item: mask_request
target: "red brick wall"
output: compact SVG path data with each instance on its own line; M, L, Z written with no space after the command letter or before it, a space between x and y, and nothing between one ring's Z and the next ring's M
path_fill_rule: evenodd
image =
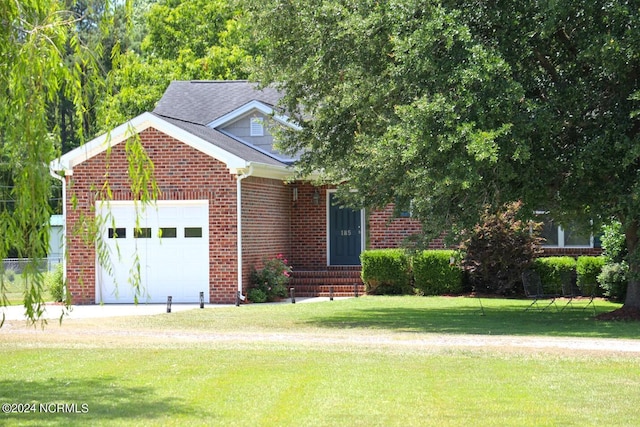
M291 220L292 239L291 248L292 253L291 258L294 264L294 268L301 270L325 270L327 266L327 239L326 235L327 223L326 203L327 197L327 186L315 187L308 183L297 182L293 185L298 189L298 202L291 202L292 207ZM385 209L369 212L367 216L367 224L365 228L367 233L367 249L395 248L400 246L404 239L413 234L421 232L420 222L410 218L394 218L393 205L389 205ZM431 242L429 247L434 249L444 247L443 239L439 238ZM313 194L317 187L319 194L319 205L313 205Z
M142 144L155 166L155 178L162 193L159 198L163 200L178 200L209 199L210 259L210 301L220 303L234 303L237 286L236 193L236 175L231 175L224 164L152 128L140 133ZM108 161L108 180L115 200L132 200L127 175L128 164L125 152L125 144L121 143L112 148L108 158L106 153L102 153L75 167L72 176L68 177L67 220L69 257L67 267L67 277L74 304L95 303L95 249L93 241L84 242L86 235L72 231L82 229L94 218L94 201L102 198L100 190L105 179L106 166Z
M384 209L370 212L368 216L368 249L396 248L400 246L404 239L414 234L421 232L421 227L419 222L411 218L394 218L394 205L389 205Z
M555 248L543 247L543 252L540 256L544 257L559 256L568 256L576 258L580 256L598 256L602 254L602 248L570 248L572 247L564 248Z
M291 206L291 261L295 270L327 270L327 242L326 231L327 227L326 198L327 187L315 187L309 183L297 182L291 186L297 188L298 200L293 203L293 196L287 206ZM313 196L317 188L319 196L319 205L314 205Z
M282 253L290 262L291 246L291 188L279 180L250 177L242 180L242 234L243 256L243 281L245 290L250 281L250 275L252 268L258 269L262 267L264 258L273 258Z
M399 218L394 215L394 205L390 204L384 209L376 211L370 212L368 216L368 249L373 249L396 248L401 246L404 240L412 235L422 233L422 228L419 222L415 219L403 217ZM440 249L445 247L443 238L437 238L429 243L429 249Z
M393 205L388 205L385 209L377 211L371 212L368 219L369 227L369 241L368 248L373 249L394 248L400 246L403 240L412 234L421 232L421 227L418 221L410 218L396 218L393 211L394 209ZM599 248L581 248L577 247L557 248L551 248L547 247L543 248L543 252L541 256L570 256L576 258L583 255L594 256L601 255L603 249ZM444 238L437 238L430 242L429 249L440 249L445 248Z

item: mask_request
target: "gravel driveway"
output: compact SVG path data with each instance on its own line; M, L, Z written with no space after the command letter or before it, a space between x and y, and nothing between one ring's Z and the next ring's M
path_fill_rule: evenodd
M103 328L95 321L78 323L73 327L66 328L71 322L64 322L60 328L54 320L45 330L24 325L24 308L13 306L0 309L5 314L6 322L0 330L0 338L4 335L5 339L27 335L37 340L46 338L47 342L69 342L83 337L96 336L112 342L133 341L182 343L243 344L258 343L282 345L290 344L301 345L374 347L393 347L399 349L428 349L465 348L482 350L515 351L519 350L569 353L573 352L640 353L640 340L624 339L496 335L416 334L372 331L365 334L345 330L328 333L303 332L299 333L285 332L281 333L261 332L232 332L160 330L141 329ZM68 319L95 319L124 316L140 316L166 313L166 304L115 305L73 306ZM59 306L48 306L45 318L58 319L63 308ZM187 304L172 304L172 312L198 309L199 305ZM319 302L322 298L299 299L301 303ZM220 307L208 304L207 308Z

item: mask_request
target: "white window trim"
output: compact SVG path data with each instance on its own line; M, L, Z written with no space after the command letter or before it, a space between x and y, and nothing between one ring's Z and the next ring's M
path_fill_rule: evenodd
M565 245L565 234L564 229L560 226L558 226L558 246L547 245L543 245L544 247L573 248L593 248L594 240L593 235L590 235L589 241L589 245Z
M557 227L557 237L558 245L551 245L544 243L542 245L543 248L594 248L594 237L592 233L590 236L588 245L565 245L565 231L559 224ZM550 213L547 211L534 211L535 215L546 215Z
M250 122L250 136L255 137L261 137L265 135L264 130L264 119L261 117L251 117Z

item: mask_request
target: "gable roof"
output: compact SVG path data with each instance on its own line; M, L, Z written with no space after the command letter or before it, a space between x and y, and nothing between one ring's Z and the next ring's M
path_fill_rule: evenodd
M260 170L264 176L282 178L292 175L289 166L296 160L280 156L272 155L211 126L221 126L235 119L249 110L256 109L265 114L274 114L273 108L281 96L275 89L269 88L259 90L256 84L245 81L174 81L169 86L152 113L145 113L77 148L62 156L51 164L53 170L64 171L71 175L74 166L129 138L134 132L138 133L150 127L157 129L226 164L232 174L252 167L255 173ZM277 116L277 120L288 125L285 117Z
M160 116L168 117L205 126L253 101L256 101L271 108L275 106L281 97L280 93L272 88L258 89L257 84L246 81L173 81L169 85L153 112Z

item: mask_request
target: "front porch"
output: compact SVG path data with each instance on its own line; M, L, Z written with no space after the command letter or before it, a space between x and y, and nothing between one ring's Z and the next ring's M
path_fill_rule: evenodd
M330 297L332 288L334 297L360 296L365 293L364 285L361 279L361 266L350 266L346 267L329 267L325 270L311 271L294 271L288 287L294 287L296 296L305 297Z

